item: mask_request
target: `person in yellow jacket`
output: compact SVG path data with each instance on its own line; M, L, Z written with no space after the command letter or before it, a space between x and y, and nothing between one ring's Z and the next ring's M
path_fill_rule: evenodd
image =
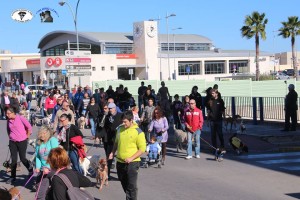
M116 157L117 161L117 174L122 186L124 191L126 194L126 200L137 200L137 184L138 172L141 160L140 156L145 152L146 148L146 142L144 133L133 120L133 115L132 111L125 111L122 115L121 120L122 118L123 124L118 127L117 133L114 145L113 150L109 156L109 159L113 159L116 152L118 153Z

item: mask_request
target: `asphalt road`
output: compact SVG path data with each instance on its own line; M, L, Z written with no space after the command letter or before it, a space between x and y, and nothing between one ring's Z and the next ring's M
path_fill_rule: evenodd
M163 200L185 199L190 200L198 199L207 200L264 200L268 199L277 200L284 200L300 198L299 183L299 174L300 152L290 153L284 154L263 152L254 154L238 156L232 152L225 155L224 161L220 162L215 161L209 152L201 153L201 159L184 160L185 152L177 153L174 148L168 148L168 154L165 166L160 169L155 167L145 168L140 168L138 184L139 190L139 199L146 200L150 200L154 199ZM125 199L125 194L116 178L109 182L109 186L104 188L101 193L96 186L87 188L96 199L107 200L116 200ZM28 200L34 199L34 193L28 188L21 187L27 182L24 178L28 171L22 166L22 170L17 172L18 180L16 184L20 189L23 199ZM6 132L5 121L0 121L0 126L3 130L0 141L0 157L2 161L6 160L8 139ZM0 179L0 185L10 189L11 186L5 184L8 175L3 171L5 167L1 166ZM92 147L89 153L91 155L99 155L104 156L104 152L102 148ZM33 148L29 145L27 151L29 158L33 153ZM85 137L85 142L90 148L92 141ZM38 127L34 127L34 134L30 137L35 139ZM83 130L84 136L90 136L90 130ZM111 176L118 178L114 172ZM95 178L89 177L95 183Z

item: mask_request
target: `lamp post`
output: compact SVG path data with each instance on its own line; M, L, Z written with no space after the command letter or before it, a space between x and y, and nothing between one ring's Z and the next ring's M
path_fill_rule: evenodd
M169 34L168 19L170 17L174 17L177 15L173 13L173 14L168 15L168 12L166 15L166 22L167 38L167 49L168 61L167 59L168 65L168 71L169 75L168 79L171 80L170 70L169 51Z
M157 21L158 31L157 30L158 37L159 49L159 53L161 53L161 42L159 34L159 24L161 19L159 15L157 19L149 19L149 21ZM161 63L161 54L160 57L160 65L159 63L160 71L160 82L162 80L162 76Z
M78 8L80 0L78 0L76 6L76 10L74 15L74 12L72 8L68 2L64 1L60 1L59 4L60 6L64 6L66 4L69 8L69 9L71 12L73 19L75 28L76 36L76 41L77 51L79 51L79 39L77 25L77 18ZM79 75L79 84L81 87L81 78ZM70 79L69 82L68 84L70 84Z
M174 45L173 43L174 56L173 54L174 58L174 77L176 73L176 69L175 54L176 49L175 46L175 33L174 32L177 30L181 30L182 28L183 27L179 27L178 28L174 28L172 29L173 33L173 40Z

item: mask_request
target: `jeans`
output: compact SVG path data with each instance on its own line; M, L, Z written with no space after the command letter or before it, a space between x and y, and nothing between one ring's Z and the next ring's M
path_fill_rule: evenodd
M213 145L216 149L217 147L217 134L218 136L221 144L220 147L223 148L224 148L224 139L222 131L222 120L217 120L219 121L210 121L211 133L212 147Z
M194 137L194 140L196 144L195 147L195 153L196 157L198 154L200 157L200 136L201 132L199 128L198 130L196 130L193 134L189 132L188 133L188 145L187 152L188 156L192 156L192 137Z
M29 107L26 109L30 111L31 107L31 101L29 101L27 102L28 106Z
M90 123L92 136L95 137L96 131L95 122L96 121L92 118L89 119Z
M69 153L69 157L72 164L72 166L73 170L77 171L82 174L83 174L83 172L80 166L79 161L79 157L76 151L77 150L70 150Z
M18 154L19 154L20 159L23 164L28 170L30 172L34 171L33 170L31 164L31 162L26 158L27 144L27 140L22 141L20 142L16 142L9 140L9 147L11 155L11 178L15 178L16 176L16 170L17 166Z
M41 111L41 115L44 119L45 115L44 106L42 106Z
M149 151L148 157L151 161L151 159L155 159L156 161L158 154L158 152L153 152Z
M117 172L118 178L120 181L124 191L126 194L126 200L137 200L137 195L138 191L137 184L138 174L140 162L132 162L128 164L127 163L123 163L117 162Z

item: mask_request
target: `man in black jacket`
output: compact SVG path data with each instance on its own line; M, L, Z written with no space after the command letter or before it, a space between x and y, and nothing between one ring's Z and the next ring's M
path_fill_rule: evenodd
M31 108L32 94L32 90L30 90L26 95L26 100L28 105L27 110L29 110L29 112Z
M104 148L108 162L107 161L108 167L108 177L110 177L110 170L112 167L113 160L108 160L109 156L113 149L115 139L117 130L117 127L122 124L122 120L121 118L122 114L117 112L116 106L115 103L109 103L108 105L109 113L107 117L106 116L105 124L104 126L106 131L107 137L107 142L104 142Z
M296 131L297 121L297 114L298 106L297 102L298 96L297 92L295 91L295 87L292 83L288 86L289 92L286 96L285 101L285 105L284 110L285 108L285 128L281 131ZM290 125L290 117L292 122L291 127Z

